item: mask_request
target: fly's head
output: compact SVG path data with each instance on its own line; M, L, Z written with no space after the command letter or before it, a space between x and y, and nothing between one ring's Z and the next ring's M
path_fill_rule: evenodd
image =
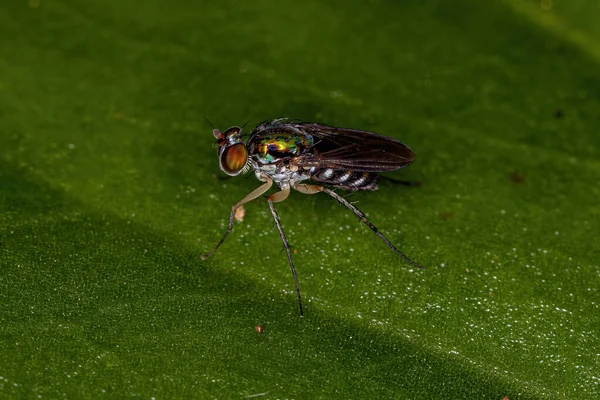
M241 127L231 127L223 133L216 129L212 131L217 140L220 168L226 175L235 176L241 173L245 173L249 168L248 155L248 151L241 137Z

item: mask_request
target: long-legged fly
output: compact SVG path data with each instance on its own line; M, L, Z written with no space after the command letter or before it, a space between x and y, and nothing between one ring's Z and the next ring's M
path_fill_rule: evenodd
M423 268L400 251L368 220L364 213L337 193L332 188L354 191L376 191L380 172L396 170L410 165L414 160L414 154L410 148L397 140L374 133L364 131L334 127L313 123L297 123L282 118L262 123L255 128L244 143L242 136L242 128L233 126L223 133L216 129L212 132L217 140L220 169L228 175L235 176L252 168L258 180L264 183L232 206L227 230L216 246L201 258L206 259L216 251L233 229L234 218L236 209L268 192L274 181L281 190L265 197L284 245L295 284L301 317L303 312L300 290L290 248L273 204L285 200L293 189L305 194L326 193L350 210L395 252L414 266ZM309 180L317 184L303 183Z

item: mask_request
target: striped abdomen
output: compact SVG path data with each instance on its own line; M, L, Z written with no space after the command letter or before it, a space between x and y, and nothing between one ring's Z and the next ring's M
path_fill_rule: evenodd
M377 190L377 185L378 175L374 173L324 168L317 169L310 178L315 181L351 191L364 190Z

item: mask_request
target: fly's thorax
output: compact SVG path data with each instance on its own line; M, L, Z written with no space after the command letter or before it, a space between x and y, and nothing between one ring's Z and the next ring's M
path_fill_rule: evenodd
M309 179L311 175L308 169L298 167L298 166L281 161L269 164L260 164L251 159L250 163L255 172L255 176L261 181L265 181L269 179L273 180L281 189L286 189L302 181Z
M307 134L301 135L292 133L281 132L262 134L251 137L248 143L248 148L251 158L259 164L272 164L284 160L290 160L307 152L313 144L313 137Z

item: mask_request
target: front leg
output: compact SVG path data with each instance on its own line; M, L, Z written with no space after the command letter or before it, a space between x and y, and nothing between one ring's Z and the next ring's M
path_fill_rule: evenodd
M227 230L222 238L214 248L209 252L202 255L200 259L205 260L213 254L225 240L233 228L233 223L235 215L235 211L242 205L251 201L259 197L269 190L272 185L273 180L269 179L262 185L247 195L235 204L232 206L229 219L229 222Z

